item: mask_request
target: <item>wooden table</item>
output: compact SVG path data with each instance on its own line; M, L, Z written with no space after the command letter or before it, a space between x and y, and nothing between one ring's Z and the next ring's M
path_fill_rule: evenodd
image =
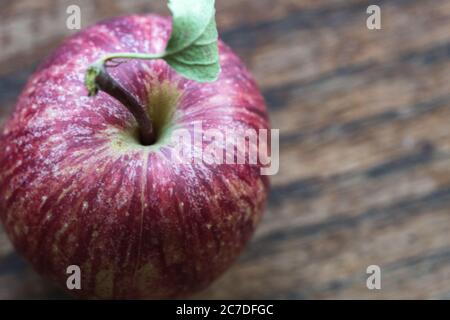
M236 264L207 290L193 298L275 298L279 299L352 298L450 298L450 0L398 0L382 1L348 0L269 0L237 1L220 1L218 13L222 37L243 57L264 91L274 128L281 129L281 170L272 180L273 185L267 212L254 238ZM65 297L58 290L41 280L13 251L4 234L0 232L0 298L46 298ZM0 123L4 121L32 68L16 68L14 72L0 78ZM366 29L366 7L375 3L381 7L382 30ZM366 268L372 264L381 266L382 290L368 290Z

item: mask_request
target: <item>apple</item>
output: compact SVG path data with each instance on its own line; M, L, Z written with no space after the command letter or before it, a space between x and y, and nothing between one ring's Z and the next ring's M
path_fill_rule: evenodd
M226 270L236 258L250 238L264 210L269 186L267 176L261 175L259 165L188 163L176 161L169 156L175 146L170 138L175 127L193 130L195 123L202 122L204 127L220 130L270 129L264 100L252 77L238 57L222 41L218 43L221 69L219 80L209 83L201 83L183 78L163 60L136 60L124 62L110 69L110 74L127 88L152 115L157 140L151 145L141 145L135 119L118 101L103 92L91 99L83 82L88 65L106 53L122 51L135 52L159 52L165 48L171 32L171 18L154 15L133 15L113 19L90 27L65 40L59 48L44 61L28 81L0 138L0 217L5 229L16 249L43 275L66 289L68 266L79 266L81 289L70 290L75 296L86 298L164 298L183 297L204 288Z

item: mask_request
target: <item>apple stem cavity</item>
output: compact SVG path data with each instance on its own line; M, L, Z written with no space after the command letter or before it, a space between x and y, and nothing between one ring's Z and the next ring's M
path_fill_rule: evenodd
M218 44L218 35L215 17L215 0L169 0L168 5L173 17L172 26L172 33L165 49L162 53L155 54L128 52L107 54L89 66L85 76L85 85L90 96L95 96L101 90L120 101L133 115L138 123L140 130L141 144L150 145L156 142L156 134L150 117L133 95L124 88L107 73L107 62L119 59L141 59L145 60L162 59L183 77L199 82L212 82L217 80L221 71Z
M140 141L143 145L148 146L154 144L157 139L152 121L145 109L131 93L117 82L107 71L108 62L115 62L112 60L121 59L146 59L148 60L161 58L161 55L157 55L136 53L114 53L106 55L91 65L88 69L86 74L85 83L89 93L89 96L95 96L99 90L104 92L113 97L124 105L132 114L138 123L140 136ZM110 65L114 67L123 62L119 62L115 65Z
M156 134L151 120L145 109L131 93L121 86L107 71L103 66L99 68L95 78L97 89L101 90L113 97L123 104L132 114L138 123L140 136L140 141L143 145L148 146L154 144L156 141Z

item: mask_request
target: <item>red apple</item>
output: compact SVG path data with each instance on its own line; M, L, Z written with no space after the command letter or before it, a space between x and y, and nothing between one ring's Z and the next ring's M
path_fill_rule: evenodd
M162 60L132 60L110 69L110 74L140 100L151 112L158 136L158 142L150 147L139 144L135 119L119 102L102 92L94 98L89 98L83 82L87 66L105 54L120 51L153 53L164 50L171 31L171 19L153 15L135 15L115 19L95 25L66 40L38 69L30 78L0 139L0 217L13 244L40 273L66 287L68 265L78 265L81 270L81 290L71 290L77 296L91 298L166 298L184 296L205 287L230 266L249 239L263 211L268 191L268 178L261 175L259 165L237 165L176 162L168 156L174 147L169 138L175 127L193 130L194 124L201 121L204 127L222 130L269 129L264 99L251 76L237 56L219 40L220 62L222 69L219 79L212 83L200 83L182 78Z

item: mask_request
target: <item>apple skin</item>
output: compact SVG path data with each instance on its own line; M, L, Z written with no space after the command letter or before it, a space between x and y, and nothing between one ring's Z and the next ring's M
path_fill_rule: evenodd
M136 124L130 113L118 102L103 92L90 99L83 83L87 66L106 53L126 51L155 53L163 51L171 33L171 19L155 15L132 15L105 21L84 30L67 39L32 75L20 96L13 115L7 123L0 138L0 217L5 229L16 249L44 276L66 289L67 266L78 265L81 269L81 290L70 290L73 295L85 298L166 298L183 297L204 288L228 268L249 240L264 210L269 186L268 178L260 175L259 165L215 165L170 162L166 156L173 146L161 142L159 148L140 146L131 132L136 129ZM230 130L246 128L270 129L264 100L253 79L241 61L223 42L218 41L222 71L218 80L212 83L200 83L182 78L162 60L133 60L109 69L111 75L136 96L143 105L150 103L165 105L173 104L175 125L192 130L194 122L203 121L203 127Z

